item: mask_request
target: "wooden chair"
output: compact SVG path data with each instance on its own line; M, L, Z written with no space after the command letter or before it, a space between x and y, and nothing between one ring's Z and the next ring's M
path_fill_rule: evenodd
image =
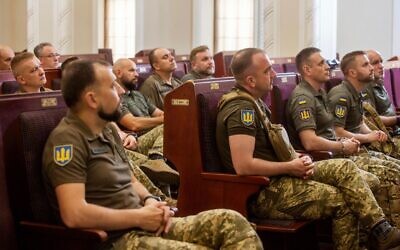
M100 243L107 239L106 232L98 230L89 230L69 229L56 223L50 209L41 179L41 160L43 147L48 135L66 112L66 107L59 91L35 94L0 96L0 118L1 122L0 139L0 179L6 175L5 182L0 182L0 190L7 190L7 194L1 200L10 206L12 213L6 213L7 220L13 221L12 225L1 223L1 231L12 232L6 244L12 246L18 244L12 241L15 235L20 249L97 249Z
M219 52L214 55L215 69L215 77L223 77L232 76L232 71L231 73L230 67L231 61L233 56L236 51L222 51L220 52Z
M203 81L198 83L188 82L169 93L165 98L164 109L165 114L164 127L164 155L178 170L180 174L180 185L178 195L178 202L179 216L194 214L205 210L217 208L228 208L238 211L249 219L254 221L247 209L247 202L269 183L268 178L261 176L240 176L223 172L223 168L219 158L215 137L215 121L217 112L216 107L221 96L233 87L234 81L221 83L216 79L207 82ZM293 248L287 238L293 237L297 239L297 245L304 247L302 240L312 238L312 222L308 228L310 221L285 221L257 220L257 230L264 239L265 249L284 249ZM274 239L280 239L276 243Z

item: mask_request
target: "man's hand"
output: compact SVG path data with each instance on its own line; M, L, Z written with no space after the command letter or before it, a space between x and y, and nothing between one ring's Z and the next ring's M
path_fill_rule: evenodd
M373 130L375 131L372 131L368 134L368 138L370 142L378 141L379 142L383 142L387 141L387 136L383 131L377 130Z
M306 179L313 175L314 171L313 169L314 165L311 158L307 155L306 155L299 158L293 160L289 162L289 174L296 177L304 179Z
M360 142L354 138L350 138L352 139L345 139L342 141L343 145L343 154L348 155L354 154L359 152L359 150Z
M128 134L123 141L123 146L126 148L131 150L135 150L137 147L137 141L135 137L135 136Z
M166 202L160 202L153 199L147 199L145 205L145 207L155 207L163 211L162 220L159 225L157 229L151 231L156 231L156 235L158 236L169 231L171 224L171 219L175 214L173 210L168 206Z

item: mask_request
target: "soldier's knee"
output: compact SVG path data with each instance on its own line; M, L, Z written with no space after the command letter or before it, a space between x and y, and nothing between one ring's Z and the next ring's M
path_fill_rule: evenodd
M359 170L356 164L352 161L348 159L340 159L338 164L341 171L345 172L346 173L354 173L359 172Z

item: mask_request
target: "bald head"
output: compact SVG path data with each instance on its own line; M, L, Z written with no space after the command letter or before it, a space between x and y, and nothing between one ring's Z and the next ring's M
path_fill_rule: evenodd
M14 52L9 46L0 44L0 70L11 70L11 61L14 57L15 56Z
M139 76L136 70L136 65L132 60L125 58L121 58L116 61L113 66L113 72L117 78L117 82L121 84L124 89L129 90L133 90L136 88L136 84L138 80L138 76Z
M367 51L366 51L368 59L369 59L370 63L373 67L374 74L374 78L379 81L379 80L383 80L384 76L384 72L383 61L381 54L377 51L372 49Z

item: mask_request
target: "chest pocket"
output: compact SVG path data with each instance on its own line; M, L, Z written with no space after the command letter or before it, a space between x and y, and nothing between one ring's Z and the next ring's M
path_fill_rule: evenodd
M114 164L116 160L113 150L110 144L107 143L98 139L93 141L89 141L90 155L90 160L95 161L106 161Z
M346 129L347 129L353 132L354 129L358 128L362 120L363 110L361 106L361 103L357 100L353 101L352 102L349 111L347 115L346 124Z

